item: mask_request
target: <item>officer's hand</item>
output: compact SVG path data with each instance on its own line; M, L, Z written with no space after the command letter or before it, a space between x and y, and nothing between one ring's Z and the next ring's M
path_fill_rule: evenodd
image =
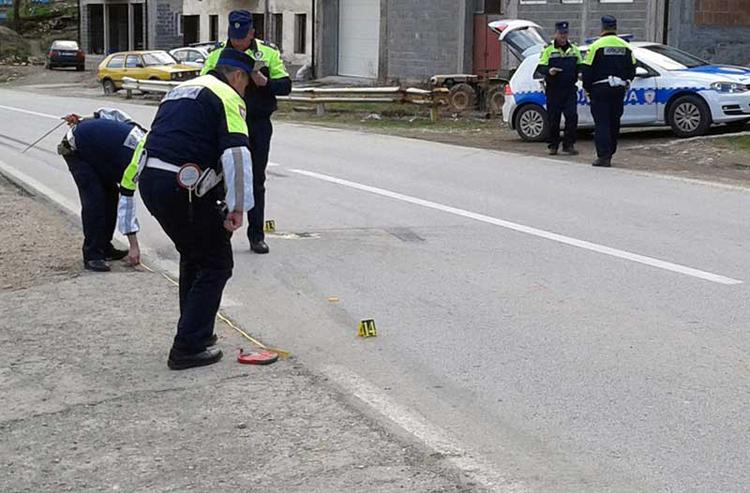
M259 71L253 71L251 75L251 77L255 85L259 87L263 87L267 85L268 81L268 78Z
M224 222L224 226L227 231L233 232L242 227L244 214L242 212L238 212L234 211L227 214L227 216Z
M81 118L79 115L75 114L69 114L62 118L68 123L68 125L72 126L77 124L80 122Z
M549 69L549 75L553 75L552 76L559 74L558 73L562 71L561 69L554 67L553 67Z
M139 247L136 245L130 247L128 253L126 260L129 265L134 267L140 264L140 252Z

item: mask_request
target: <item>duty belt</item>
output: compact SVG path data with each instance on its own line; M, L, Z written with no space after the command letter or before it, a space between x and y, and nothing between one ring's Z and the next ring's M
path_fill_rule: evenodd
M202 197L211 190L223 181L223 173L218 173L212 168L207 168L201 172L201 174L194 187L191 188L191 194L194 188L194 192L197 197ZM149 168L158 169L178 174L183 167L175 165L154 157L148 157L146 162L145 167Z

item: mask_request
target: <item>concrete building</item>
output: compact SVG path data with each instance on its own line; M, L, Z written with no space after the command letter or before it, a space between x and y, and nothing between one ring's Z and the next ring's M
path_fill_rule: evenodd
M437 73L470 73L473 65L473 17L475 10L475 1L459 0L317 0L316 51L316 73L317 77L335 75L377 80L422 81Z
M636 40L656 41L678 47L713 62L721 63L750 64L750 0L505 0L504 17L527 19L539 23L550 36L557 20L569 20L571 29L571 37L579 42L585 38L597 35L600 29L600 17L607 13L618 18L619 32L633 34Z
M180 46L182 39L180 17L182 10L182 0L131 0L124 2L116 2L105 0L80 0L80 33L82 49L91 54L104 54L120 51L136 49L166 49Z
M301 66L311 61L313 40L312 18L313 0L268 0L267 5L265 0L184 0L183 9L183 44L198 42L221 41L226 40L228 27L228 14L231 10L240 9L248 10L252 13L257 37L274 42L281 50L284 61L291 67Z

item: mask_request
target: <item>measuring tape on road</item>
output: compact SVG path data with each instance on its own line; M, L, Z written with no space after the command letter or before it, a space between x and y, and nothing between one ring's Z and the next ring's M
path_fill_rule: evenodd
M279 358L284 360L289 358L290 354L288 351L277 348L269 347L251 336L219 311L217 314L217 318L240 334L243 337L261 349L278 354ZM174 285L179 287L179 283L164 272L159 272L162 276ZM156 271L144 264L139 264L142 268L151 273L157 273Z

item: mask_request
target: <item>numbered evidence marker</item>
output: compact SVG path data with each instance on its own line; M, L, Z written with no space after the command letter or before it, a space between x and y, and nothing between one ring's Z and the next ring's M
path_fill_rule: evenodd
M377 336L377 331L374 319L367 319L359 322L358 331L358 336L367 338L368 337L373 337Z
M275 220L266 220L264 226L264 231L267 233L272 233L276 231L276 225Z

